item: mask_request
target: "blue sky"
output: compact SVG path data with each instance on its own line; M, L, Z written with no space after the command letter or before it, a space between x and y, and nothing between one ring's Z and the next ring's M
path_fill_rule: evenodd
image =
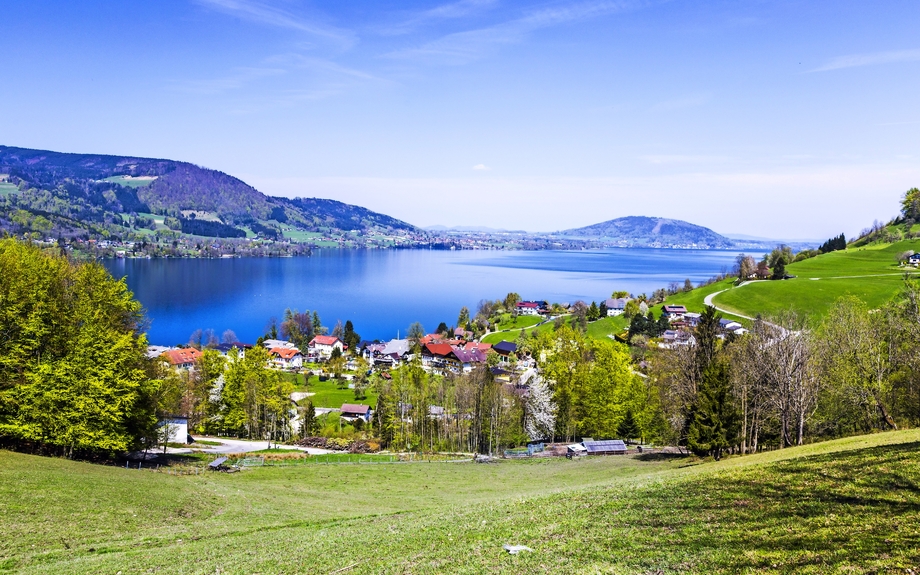
M2 0L0 144L67 151L139 155L185 160L233 174L271 195L327 197L361 205L421 225L480 225L544 231L585 225L625 215L651 215L684 219L722 232L786 238L823 238L843 231L849 234L896 213L899 195L920 183L920 11L915 1L600 1L540 2L488 0L437 2L266 0L166 0L153 2Z

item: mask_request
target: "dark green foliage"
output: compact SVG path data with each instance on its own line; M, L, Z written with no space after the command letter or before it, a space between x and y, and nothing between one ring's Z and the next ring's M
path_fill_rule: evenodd
M708 366L702 376L695 403L692 407L687 437L687 445L697 456L713 456L716 460L720 459L724 450L732 445L735 445L740 423L738 413L733 401L729 369L723 362L717 361Z
M635 418L632 409L628 409L623 419L618 426L617 433L619 437L627 441L641 437L642 433L638 423Z
M844 250L847 246L845 236L842 232L840 235L830 239L821 245L817 250L821 253L828 253L833 251Z
M17 447L32 445L62 455L119 453L139 447L144 436L150 437L155 424L153 395L156 388L149 378L145 336L138 334L142 321L141 308L122 281L116 281L97 263L79 265L11 240L0 240L0 397L0 442Z
M361 339L359 334L355 332L353 324L351 320L347 320L344 326L342 340L344 344L352 353L356 353L359 342L360 344Z
M651 309L645 317L640 314L636 314L630 323L628 331L628 337L631 338L636 335L644 335L650 338L659 337L664 333L664 331L670 328L667 318L662 314L660 318L656 321Z
M229 238L241 238L246 237L245 231L219 222L195 219L178 218L178 229L187 234L210 237ZM166 218L168 222L174 218Z
M280 239L283 237L281 233L273 227L263 225L257 222L250 222L248 225L252 231L261 237L271 239ZM241 237L245 237L245 233L244 231Z
M588 309L586 314L588 321L595 321L601 317L600 311L596 303L597 302L592 301L592 302Z
M772 274L771 279L776 280L780 280L785 279L786 274L785 269L785 258L780 257L775 263L772 269Z
M445 334L449 332L449 328L445 322L440 322L436 330L435 329L435 333L440 334Z

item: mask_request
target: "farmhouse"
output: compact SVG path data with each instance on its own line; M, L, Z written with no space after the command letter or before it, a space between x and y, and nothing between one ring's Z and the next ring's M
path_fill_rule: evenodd
M908 264L915 265L915 266L920 265L920 253L916 253L908 257Z
M538 302L531 301L524 301L516 303L516 308L519 314L519 315L532 316L536 316L540 314L541 308Z
M617 298L613 299L608 299L603 302L606 308L608 317L618 316L624 313L626 304L630 300L627 298Z

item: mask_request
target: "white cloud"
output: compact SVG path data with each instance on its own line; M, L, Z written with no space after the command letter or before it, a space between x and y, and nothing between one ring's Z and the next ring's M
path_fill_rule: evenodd
M196 0L201 4L234 16L277 27L298 31L348 47L354 44L355 38L352 32L306 19L266 3L253 0Z
M605 1L594 0L562 7L546 8L528 13L520 18L493 26L450 34L418 47L395 51L385 55L388 59L418 60L436 63L461 64L481 58L499 46L521 42L530 34L542 29L571 22L593 18L643 7L651 2Z
M471 170L482 171L488 171L492 169L484 164L480 163L481 164L474 165Z
M379 33L386 35L399 35L408 33L419 27L432 22L462 18L475 14L483 9L487 9L496 4L498 0L461 0L456 2L445 4L411 15L398 24L380 29Z
M278 68L239 67L231 73L222 77L217 78L177 82L173 84L174 89L184 92L199 94L217 94L239 89L252 82L266 78L285 74L286 70Z
M905 50L858 54L843 56L836 58L821 66L809 71L814 72L829 71L847 68L868 66L898 62L920 61L920 49L914 49L910 50Z

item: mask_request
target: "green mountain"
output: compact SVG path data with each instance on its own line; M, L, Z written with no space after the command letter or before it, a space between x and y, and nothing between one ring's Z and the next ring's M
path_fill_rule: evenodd
M400 220L359 207L332 200L313 198L292 199L267 196L241 180L225 173L174 160L90 154L76 154L0 146L0 229L13 233L36 232L58 236L127 236L131 231L171 229L181 234L227 238L253 236L275 239L287 237L305 239L312 236L333 237L381 234L411 235L420 232L416 227Z
M729 248L733 246L733 241L707 228L679 220L654 217L630 216L611 220L585 227L562 231L555 234L561 237L598 240L623 247L686 247L709 248Z

